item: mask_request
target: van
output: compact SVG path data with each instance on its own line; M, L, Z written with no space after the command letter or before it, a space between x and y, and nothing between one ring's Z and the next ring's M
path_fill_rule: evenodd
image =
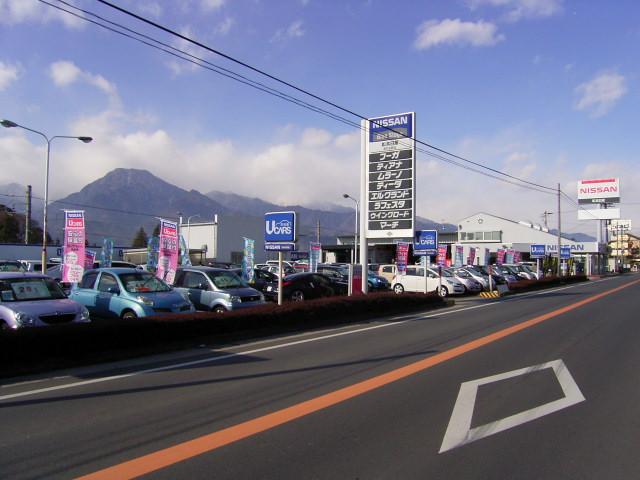
M391 283L392 283L393 279L396 274L396 265L394 264L381 264L383 265L379 265L377 272L378 275L385 278Z

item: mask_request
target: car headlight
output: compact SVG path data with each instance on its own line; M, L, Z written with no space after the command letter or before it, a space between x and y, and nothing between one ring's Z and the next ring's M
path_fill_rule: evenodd
M19 327L26 327L35 325L35 320L32 316L27 314L23 312L17 312L15 315L16 323L17 323Z
M136 300L146 306L153 306L154 304L153 300L143 296L139 296L135 298L138 299Z
M232 295L230 297L230 301L233 303L241 303L242 301L241 297L240 296Z
M88 321L90 320L90 316L89 312L87 308L83 306L81 312L81 320L84 321Z

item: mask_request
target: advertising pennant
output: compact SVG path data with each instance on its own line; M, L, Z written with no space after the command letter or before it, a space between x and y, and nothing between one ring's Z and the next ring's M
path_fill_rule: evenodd
M62 282L71 283L79 283L84 272L85 258L85 224L84 211L76 210L65 210L65 232L63 256Z
M407 265L408 259L408 255L410 243L408 242L398 242L396 245L396 266L398 275L402 275L406 274Z
M255 278L254 266L255 244L255 240L243 237L244 241L244 248L242 264L242 277L246 282L250 283L254 282Z
M159 252L156 276L170 284L174 282L178 262L179 252L178 229L177 223L169 220L161 219L160 223Z

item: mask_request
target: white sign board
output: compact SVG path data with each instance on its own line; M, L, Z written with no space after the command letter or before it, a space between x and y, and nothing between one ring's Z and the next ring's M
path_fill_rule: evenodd
M620 217L620 208L609 208L607 209L578 209L578 220L596 220L619 219Z
M616 203L620 202L619 178L609 178L607 179L585 180L580 180L577 185L578 201L579 204L593 204Z
M415 204L415 113L411 112L370 119L366 122L368 126L362 134L366 137L364 143L366 150L362 160L366 163L364 170L366 174L365 184L366 188L366 200L363 210L366 220L366 238L414 238Z
M617 232L624 232L632 229L632 223L630 219L618 219L616 220L612 220L607 227L607 229L615 234Z

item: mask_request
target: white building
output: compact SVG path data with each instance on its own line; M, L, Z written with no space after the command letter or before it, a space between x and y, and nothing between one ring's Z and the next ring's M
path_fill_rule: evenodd
M481 264L485 262L485 253L488 248L492 261L498 249L512 249L523 254L523 259L528 259L530 251L530 244L544 244L547 254L557 255L558 235L551 234L546 228L523 221L515 221L485 213L478 213L458 221L458 244L464 247L464 259L468 256L471 248L476 248L476 256ZM602 273L604 269L606 250L606 244L594 242L578 242L562 237L562 246L570 246L572 258L582 266L582 270L587 274Z
M209 261L213 261L240 264L244 253L244 237L253 239L255 248L254 257L255 263L263 263L266 259L266 254L264 246L264 220L258 217L235 215L216 215L213 221L209 222L189 223L180 224L180 231L190 252L192 260L199 258L198 252L201 252L203 258Z

